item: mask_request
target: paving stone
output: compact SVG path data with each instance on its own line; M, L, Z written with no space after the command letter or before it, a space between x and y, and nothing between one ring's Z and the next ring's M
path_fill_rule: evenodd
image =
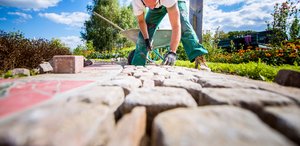
M53 68L49 62L43 62L45 63L39 64L39 71L40 73L44 73L53 72Z
M148 69L146 67L142 66L136 66L135 68L139 70Z
M126 74L129 76L132 76L134 72L134 68L127 68L123 69L121 73Z
M189 81L178 79L167 79L163 82L162 86L169 87L183 88L187 90L193 97L196 101L198 100L199 96L199 92L200 92L202 88L200 84L195 83L191 81Z
M136 77L130 76L122 76L120 77L116 77L111 80L110 80L106 82L102 82L98 84L101 86L119 86L123 88L125 92L125 95L127 95L131 92L130 91L136 88L138 88L142 86L142 84L141 80L134 78Z
M84 67L88 66L93 65L95 61L93 60L88 59L84 59Z
M9 90L12 86L13 88L14 82L10 82L6 81L8 82L2 82L5 80L1 80L3 81L0 81L0 99L2 99L7 96L7 95L9 92L8 88Z
M84 59L83 56L65 55L57 55L53 57L54 67L54 73L76 73L80 72L83 68L84 63Z
M199 79L196 77L190 74L182 75L180 75L177 73L173 74L171 74L169 78L170 79L180 79L190 81L197 83Z
M29 79L30 78L22 78L18 80L77 80L88 80L100 82L104 82L111 79L116 76L119 75L123 68L119 65L113 65L99 64L97 61L96 63L90 66L84 67L79 73L73 74L45 74L41 75L33 76Z
M300 145L300 108L297 106L285 106L283 107L266 107L262 113L261 112L260 116L263 120L274 128L276 129L292 140L299 145Z
M168 71L177 73L179 75L194 75L196 73L200 73L204 71L199 72L201 71L194 71L194 69L183 67L175 66L171 68L166 69L168 70Z
M145 135L146 123L146 108L144 107L135 107L130 114L127 114L123 116L121 120L118 121L116 130L113 135L108 145L109 146L121 146L119 145L126 146L139 146L144 135Z
M30 76L30 71L28 69L22 68L16 68L12 70L12 74L13 76L20 75L26 76Z
M91 103L99 105L105 105L109 107L112 111L116 111L117 108L124 102L125 94L122 88L120 87L110 87L96 86L81 92L78 94L67 98L66 103L67 101L70 105L71 104L75 102L82 102Z
M228 80L237 82L249 85L255 86L256 89L257 87L260 89L269 91L286 96L295 101L300 105L300 88L282 86L275 83L266 82L264 81L254 80L247 78L239 76L222 74L217 73L205 74L207 72L202 72L198 74L193 74L196 76L200 78L200 80L210 79L221 80Z
M241 81L246 80L249 78L233 75L223 74L219 73L209 72L197 71L199 72L194 71L196 72L193 72L193 74L201 79L219 79L228 80Z
M261 89L273 92L278 94L283 95L288 97L294 101L299 105L300 105L300 90L299 88L291 87L282 86L274 83L269 83L260 81L252 80L247 80L244 82L250 82L251 84L255 84L257 86Z
M284 70L280 70L275 78L275 82L281 85L285 86L289 86L296 87L300 88L300 72L298 71L288 70L282 69Z
M145 77L149 77L149 78L154 76L155 75L151 72L147 71L148 72L140 71L135 71L133 74L134 77L138 78Z
M153 80L146 78L142 77L141 80L143 85L141 86L144 88L151 88L155 86L155 82Z
M80 90L86 86L88 86L94 82L92 81L70 81L48 80L47 81L29 80L25 81L21 80L0 80L0 87L2 92L4 92L0 98L0 119L28 109L34 106L42 103L54 98L56 96L63 94L69 94L70 92L74 92L74 89Z
M252 89L242 89L220 88L203 88L199 96L198 104L201 105L219 105L226 104L238 106L246 108L253 110L259 110L263 108L263 106L280 105L284 105L295 104L293 101L286 97L278 94L262 90Z
M227 79L221 78L220 78L208 78L204 79L200 79L199 82L202 86L204 88L250 88L257 89L258 87L256 85L243 82Z
M34 145L71 146L102 145L106 145L114 129L114 123L115 125L113 114L108 107L84 102L67 104L61 103L57 103L41 107L21 115L15 118L0 122L0 143L4 143L10 145L16 145L20 146L27 145Z
M166 78L169 78L170 74L170 72L163 68L159 67L155 67L157 66L149 68L149 71L153 72L154 75L163 76Z
M161 75L155 75L151 78L154 82L156 87L157 86L162 86L163 82L165 79L165 77Z
M164 112L158 115L154 120L153 126L152 141L153 146L229 146L290 146L294 144L286 138L260 121L254 114L246 110L240 108L228 106L206 106L208 107L188 108L184 109L180 108Z
M173 67L167 68L165 69L171 72L179 73L179 74L184 72L187 73L185 68L176 66L171 66Z
M145 106L147 110L147 133L149 134L151 130L151 124L153 120L153 119L158 113L171 109L179 107L196 107L197 105L196 103L190 94L184 89L168 87L155 87L153 88L141 88L133 90L126 98L124 103L123 104L120 108L120 110L123 115L131 111L134 107L139 106Z
M137 67L133 65L126 65L125 67L124 65L124 70L133 68L134 69Z
M156 65L150 65L152 64L145 66L145 68L147 68L148 70L152 70L155 69L153 70L157 69L161 69L161 67Z

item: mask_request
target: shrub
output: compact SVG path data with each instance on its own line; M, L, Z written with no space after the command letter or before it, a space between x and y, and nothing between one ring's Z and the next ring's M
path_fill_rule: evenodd
M66 47L62 47L62 44L58 44L57 40L49 41L45 39L32 40L24 38L23 34L19 32L13 32L7 33L3 31L0 31L0 70L6 71L15 68L24 68L31 69L35 68L41 63L44 61L48 61L52 59L54 55L67 55L71 54L69 50L70 49Z
M178 60L188 60L188 58L183 46L182 43L180 43L176 52L177 56L178 56Z

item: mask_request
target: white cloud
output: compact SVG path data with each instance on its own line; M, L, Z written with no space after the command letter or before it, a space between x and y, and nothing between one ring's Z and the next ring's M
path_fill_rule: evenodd
M265 1L257 0L250 0L246 1L240 0L204 0L203 28L205 30L214 30L219 27L220 29L225 31L240 30L248 30L263 29L267 27L265 21L271 20L272 16L271 15L275 3L279 3L285 0L263 0ZM223 11L219 6L230 6L238 4L241 6L229 11Z
M207 1L203 1L208 5L223 5L227 6L243 2L245 0L209 0Z
M61 37L59 38L62 42L63 43L67 46L71 48L71 52L72 51L79 45L84 45L84 43L81 39L80 37L76 36L67 36L65 37Z
M4 17L2 17L1 19L0 17L0 21L3 21L8 20Z
M19 12L8 12L9 15L15 15L20 17L14 21L16 22L14 23L23 23L30 19L32 19L32 16L31 15Z
M9 15L15 15L19 16L24 19L30 19L33 17L31 15L19 12L8 12Z
M85 21L86 20L90 17L89 16L87 13L79 12L75 12L71 13L63 13L59 14L53 13L39 13L39 16L44 17L56 23L70 25L68 26L78 27L82 27Z
M0 6L5 6L21 8L26 9L31 9L35 10L46 9L46 8L55 6L62 0L1 0L0 2Z
M90 6L91 5L93 5L93 2L90 1L86 4Z
M246 0L248 1L242 0L204 0L203 26L203 30L211 30L213 31L220 27L220 29L225 31L244 30L253 30L260 31L265 29L267 25L266 26L266 21L270 21L272 18L271 14L273 11L275 3L281 3L286 0ZM168 18L164 18L159 28L170 28L170 26ZM119 2L123 4L127 4L131 2L131 0L119 0ZM230 8L226 10L221 9L225 7Z

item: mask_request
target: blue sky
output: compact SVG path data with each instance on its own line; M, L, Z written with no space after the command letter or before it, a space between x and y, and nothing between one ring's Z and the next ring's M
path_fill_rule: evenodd
M50 40L53 38L61 39L67 46L73 48L82 43L80 36L80 32L83 31L83 24L85 20L89 19L89 15L86 10L86 6L92 2L92 0L0 0L0 29L8 32L11 31L17 31L19 30L24 33L26 38L45 38ZM271 13L276 2L283 2L283 0L208 0L204 0L204 12L203 29L213 31L217 29L218 27L226 32L236 30L253 30L260 31L266 28L265 22L271 19ZM169 28L168 18L163 21L161 28ZM125 5L130 3L131 0L119 0L120 3Z

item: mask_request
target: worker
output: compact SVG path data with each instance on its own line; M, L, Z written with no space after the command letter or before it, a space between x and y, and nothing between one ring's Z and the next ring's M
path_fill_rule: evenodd
M176 52L180 41L180 39L182 43L189 60L194 63L196 57L201 56L209 52L199 43L199 40L192 26L189 21L187 4L186 0L132 0L133 12L137 19L140 31L136 45L135 53L131 62L132 65L140 65L144 66L146 63L146 58L147 54L152 48L152 38L160 23L166 14L168 14L172 30L170 45L170 51L166 54L164 56L163 64L168 65L174 65L176 61L177 57ZM145 15L145 9L147 6L149 8Z

